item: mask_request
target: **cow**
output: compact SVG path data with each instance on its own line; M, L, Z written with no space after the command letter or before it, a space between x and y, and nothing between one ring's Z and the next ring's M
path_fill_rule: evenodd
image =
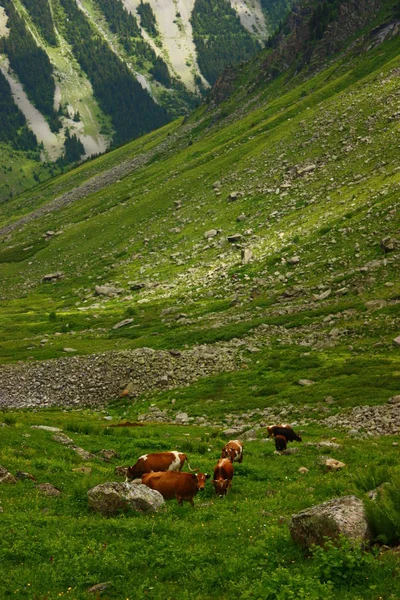
M284 435L279 435L279 434L275 436L275 445L276 451L280 452L281 451L286 450L287 446L287 441Z
M231 460L227 458L221 458L218 462L214 469L214 476L212 482L216 493L219 497L223 497L227 494L229 489L231 486L232 480L234 473L233 465Z
M133 466L127 468L126 479L130 481L136 478L139 478L145 473L164 471L181 471L187 457L185 454L176 451L162 452L142 455ZM189 470L194 471L190 466L188 460L187 462Z
M189 502L194 507L193 499L197 492L204 490L206 481L210 476L209 474L199 473L186 473L171 471L165 471L159 472L146 473L142 475L142 483L152 489L160 492L164 499L167 500L176 498L179 505L182 505L183 501Z
M297 441L299 442L303 441L301 437L295 433L291 426L286 424L276 425L267 427L268 437L275 437L279 435L284 436L287 442Z
M221 458L228 458L232 462L236 461L242 464L243 458L243 446L241 441L237 440L231 440L222 448Z

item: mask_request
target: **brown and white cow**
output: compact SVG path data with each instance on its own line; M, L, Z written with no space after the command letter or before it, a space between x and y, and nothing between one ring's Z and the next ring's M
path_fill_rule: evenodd
M212 481L216 494L221 497L225 496L227 494L232 482L234 471L232 461L228 458L221 458L218 462L214 469L214 476Z
M164 499L168 500L176 498L180 506L185 501L189 502L194 507L193 499L197 492L204 490L206 480L211 476L203 473L187 473L168 471L166 472L156 472L143 474L142 479L142 483L152 489L160 492Z
M286 424L281 424L267 427L268 437L275 437L279 435L284 436L287 442L297 441L299 442L303 441L301 437L295 433L291 426Z
M236 462L242 463L243 459L243 446L241 440L231 440L222 448L221 458L228 458L232 462Z
M128 467L126 474L127 480L132 480L140 477L145 473L164 471L180 472L187 457L185 454L175 451L163 452L147 454L142 455L133 466ZM188 468L193 471L190 466L187 460Z

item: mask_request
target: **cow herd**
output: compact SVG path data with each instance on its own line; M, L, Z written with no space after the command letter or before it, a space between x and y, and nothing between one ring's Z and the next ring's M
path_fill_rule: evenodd
M176 498L180 506L184 500L194 506L193 499L197 492L205 489L206 480L210 478L209 474L200 472L196 469L192 469L186 455L176 451L162 452L142 455L133 466L126 468L126 477L128 481L141 478L141 483L158 492L167 500ZM231 487L234 474L233 462L243 463L243 443L238 440L231 440L222 448L221 457L214 468L212 482L216 494L220 497L224 497ZM277 451L285 451L289 441L301 441L301 437L297 435L289 425L283 424L267 427L268 437L275 438L275 446ZM185 460L191 473L181 472L185 462Z

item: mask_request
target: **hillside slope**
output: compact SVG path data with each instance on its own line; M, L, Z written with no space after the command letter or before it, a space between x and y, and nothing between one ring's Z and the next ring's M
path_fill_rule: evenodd
M321 352L329 361L365 353L373 362L377 353L389 364L398 354L391 341L398 336L398 205L399 172L398 167L398 96L399 40L390 3L384 3L382 10L351 49L313 76L284 74L254 88L254 69L247 67L239 75L240 86L225 104L212 110L202 107L183 128L178 121L44 186L1 207L1 253L2 362L63 357L70 345L77 354L142 347L171 348L250 335L247 346L268 353L270 345L289 345L294 352ZM239 102L247 73L248 90L246 110ZM399 377L393 374L384 380L385 395ZM127 317L133 319L124 327L112 328ZM383 21L390 35L384 37L380 26ZM376 380L376 399L383 397Z

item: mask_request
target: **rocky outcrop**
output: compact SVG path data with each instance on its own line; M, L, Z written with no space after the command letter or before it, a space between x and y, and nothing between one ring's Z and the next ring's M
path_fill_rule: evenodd
M6 483L7 484L13 484L17 483L17 479L4 467L3 468L0 464L0 484Z
M89 507L105 516L109 516L122 511L132 510L138 512L155 512L165 506L165 501L160 493L141 484L134 484L126 482L107 482L93 488L88 491L88 501Z
M363 543L371 541L372 535L368 525L362 500L354 496L344 496L304 510L293 516L289 528L292 539L297 543L306 548L310 548L313 544L318 545L324 545L324 538L337 539L340 535L344 535L350 540Z
M361 406L355 407L350 411L337 414L324 419L321 423L331 428L343 429L347 429L351 435L358 435L362 437L366 437L378 435L395 435L400 433L400 396L394 396L388 400L386 404L377 406Z
M200 378L223 372L235 370L237 366L237 349L228 346L200 346L181 352L156 351L150 348L142 348L137 350L60 358L41 362L0 366L0 408L26 408L53 406L75 407L80 406L99 407L120 396L123 391L128 389L126 396L135 397L145 392L172 388L192 383Z

